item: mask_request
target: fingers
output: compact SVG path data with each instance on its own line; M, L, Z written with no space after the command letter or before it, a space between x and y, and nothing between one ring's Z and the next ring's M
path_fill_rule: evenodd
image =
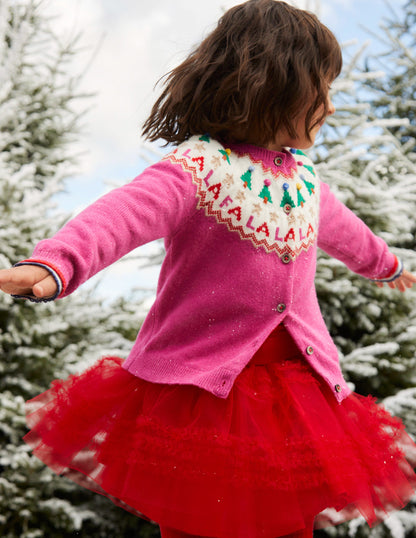
M39 298L53 296L57 290L57 286L55 280L45 268L32 265L24 265L0 271L0 289L8 294L19 295L28 295L33 294Z
M33 286L32 291L35 296L39 298L44 298L53 296L57 290L57 285L54 279L51 275L49 275L38 283Z
M31 283L25 278L21 271L18 271L19 267L0 271L0 289L7 293L13 293L31 289Z
M404 279L405 283L406 286L410 288L414 284L416 284L416 275L413 274L406 270L404 270L402 274L402 278Z
M396 288L400 291L403 292L406 290L406 286L403 281L401 277L400 277L394 281L389 283L389 287L393 289Z
M416 284L416 276L408 271L404 270L401 276L396 279L392 281L387 283L391 289L398 289L401 293L413 287L414 284ZM384 283L382 282L376 282L376 285L380 288L382 288Z
M401 276L395 280L389 283L389 287L393 289L396 288L400 291L403 292L413 287L414 286L412 285L416 283L416 276L409 272L405 270L404 270Z

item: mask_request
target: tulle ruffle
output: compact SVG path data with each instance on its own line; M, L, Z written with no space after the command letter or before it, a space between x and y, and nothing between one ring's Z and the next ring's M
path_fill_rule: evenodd
M195 386L161 385L138 379L123 369L120 358L103 358L83 374L54 382L49 390L29 402L27 421L31 430L24 438L37 456L56 472L108 497L124 508L168 527L176 528L192 534L222 538L275 538L303 528L314 516L317 527L332 524L333 518L326 509L335 510L337 523L362 514L371 526L383 519L389 512L402 508L414 493L416 477L408 460L416 448L400 421L392 416L371 398L353 394L339 404L326 386L305 362L287 332L280 329L273 333L237 379L228 399L221 399Z

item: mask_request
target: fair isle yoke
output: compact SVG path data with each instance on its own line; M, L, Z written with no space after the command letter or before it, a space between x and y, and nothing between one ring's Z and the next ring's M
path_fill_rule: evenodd
M164 158L174 163L180 164L184 171L191 173L193 181L197 185L198 208L203 208L207 216L213 216L218 222L226 225L230 231L237 232L242 239L251 241L256 248L264 248L267 253L275 252L286 262L293 260L303 251L308 250L316 241L318 232L320 184L312 163L304 153L295 149L286 150L273 170L249 154L239 154L225 147L215 140L205 135L200 137L193 136Z

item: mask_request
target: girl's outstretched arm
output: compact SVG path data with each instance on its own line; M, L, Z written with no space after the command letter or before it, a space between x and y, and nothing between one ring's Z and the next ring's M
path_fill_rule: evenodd
M375 282L381 288L386 282L391 289L397 289L402 292L416 284L416 276L403 268L401 263L391 251L383 239L372 233L365 223L341 202L336 198L326 183L321 182L321 197L318 246L330 255L342 261L353 271Z
M402 292L406 291L406 289L411 288L416 282L416 276L406 270L403 270L402 274L396 279L392 281L387 283L389 287L393 289L396 288ZM385 284L382 282L376 282L376 285L381 288Z
M51 238L40 241L36 246L32 255L18 265L38 265L49 270L58 286L56 294L42 298L35 294L31 295L23 293L13 294L36 302L66 297L95 274L138 247L157 239L164 238L167 242L180 230L182 225L197 211L196 187L192 179L192 174L184 170L180 165L165 158L144 171L132 181L108 193L94 202L71 220ZM50 289L42 291L49 294ZM30 281L28 288L33 285Z
M11 295L29 295L33 294L36 298L47 298L56 294L57 289L57 285L54 279L48 270L42 267L31 265L24 265L0 271L0 290Z

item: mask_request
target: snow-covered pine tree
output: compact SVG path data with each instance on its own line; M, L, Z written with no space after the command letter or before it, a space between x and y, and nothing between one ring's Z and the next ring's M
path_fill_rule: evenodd
M24 401L47 389L51 380L83 368L102 354L114 354L125 356L137 331L140 315L138 306L121 301L109 306L84 290L79 294L53 304L34 305L24 301L16 301L3 294L0 298L0 535L5 538L20 538L85 536L157 536L156 527L143 524L104 498L84 490L64 479L56 477L31 455L21 439L25 432ZM67 66L74 52L74 43L64 46L53 33L42 12L42 2L31 0L0 0L0 267L5 268L29 256L36 241L55 232L65 219L54 207L53 196L62 189L72 163L69 141L77 134L78 119L72 104L77 97L77 77L69 76Z
M399 118L403 120L399 126L392 125L387 128L400 144L407 161L386 167L382 170L388 183L400 183L405 187L416 183L415 167L408 166L409 162L416 164L416 0L407 0L399 12L391 5L391 15L381 22L378 37L384 45L384 53L371 56L366 60L367 70L378 68L384 72L384 76L373 81L369 85L374 94L371 100L374 116L388 121ZM383 403L392 413L402 418L408 429L416 439L416 392L415 373L411 388L400 390L385 398ZM391 536L400 538L416 536L416 495L406 511L399 512L391 519L389 527ZM396 236L395 246L402 252L403 259L411 264L416 246L416 223L413 213L412 226L407 237ZM413 300L412 309L409 315L409 326L416 326L416 305Z
M401 56L398 52L398 42L392 29L390 33L383 32L384 39L391 38L391 59L386 53L383 63L389 65L389 72L383 72L380 67L362 69L359 65L364 52L360 50L351 57L334 89L334 101L337 108L337 114L328 120L329 126L323 133L323 140L316 150L319 171L323 180L328 182L339 197L379 235L383 237L411 271L416 269L415 245L416 171L411 127L406 110L397 106L401 96L395 90L380 97L380 88L387 83L387 88L408 88L402 101L411 106L412 99L405 97L412 87L414 91L415 41L407 41ZM351 273L340 263L321 254L317 274L317 289L324 316L341 353L343 371L358 393L375 395L391 412L401 417L411 434L416 437L416 314L414 290L403 294L385 287L381 290L372 283ZM363 522L358 520L323 533L332 536L384 538L408 538L416 536L416 503L410 503L407 508L372 530ZM406 6L414 11L415 1L411 0ZM410 54L414 61L401 61ZM414 35L416 20L413 16L412 30ZM412 20L405 11L404 18L408 21Z
M375 92L372 102L379 118L405 118L409 121L399 126L393 126L389 129L402 144L403 150L412 161L416 163L416 0L407 0L400 11L396 11L393 3L391 7L391 16L381 22L377 37L385 51L366 59L367 69L382 69L385 74L383 77L372 82L371 87Z

